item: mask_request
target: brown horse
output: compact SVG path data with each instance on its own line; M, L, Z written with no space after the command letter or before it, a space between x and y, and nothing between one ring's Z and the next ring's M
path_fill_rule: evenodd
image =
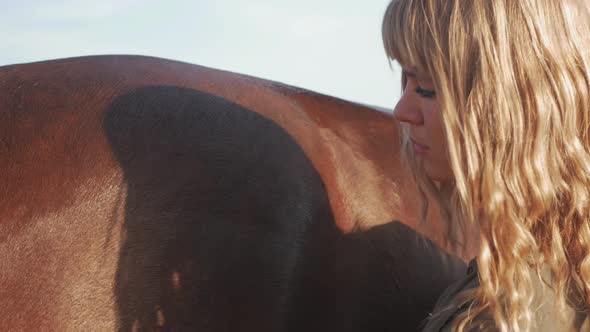
M443 289L463 272L464 263L440 250L440 226L435 215L428 226L418 224L419 206L416 193L409 184L409 172L400 164L396 127L389 115L371 108L268 81L179 62L136 56L97 56L0 67L0 314L0 330L47 331L98 330L292 331L407 331L416 329Z

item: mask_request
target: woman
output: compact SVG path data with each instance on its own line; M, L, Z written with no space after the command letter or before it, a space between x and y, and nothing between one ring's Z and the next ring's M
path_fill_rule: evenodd
M394 117L402 126L404 150L422 193L435 198L448 225L447 239L459 247L466 247L471 239L464 232L476 225L479 231L477 264L472 263L467 278L452 286L443 294L425 324L424 331L477 330L522 331L565 331L590 329L587 314L590 308L590 118L590 16L584 0L393 0L386 12L383 24L384 45L389 58L399 62L402 67L403 94L394 111Z

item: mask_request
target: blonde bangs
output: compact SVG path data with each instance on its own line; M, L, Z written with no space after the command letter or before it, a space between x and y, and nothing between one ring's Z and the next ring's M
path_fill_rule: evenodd
M432 53L427 48L433 44L431 34L427 32L429 24L426 20L425 10L423 1L401 1L393 0L386 10L383 21L382 28L382 37L385 51L390 61L397 61L403 66L424 73L428 73L428 66L426 57L423 55Z

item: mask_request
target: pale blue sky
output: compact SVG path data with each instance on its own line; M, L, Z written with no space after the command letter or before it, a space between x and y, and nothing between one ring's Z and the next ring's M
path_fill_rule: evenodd
M92 54L141 54L173 59L270 79L350 100L392 108L399 95L399 68L394 65L394 71L390 70L383 50L380 31L382 16L389 0L192 0L0 0L0 22L0 65Z

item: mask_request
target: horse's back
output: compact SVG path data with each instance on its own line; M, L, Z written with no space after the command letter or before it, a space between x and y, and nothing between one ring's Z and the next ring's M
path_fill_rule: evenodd
M418 204L414 193L406 188L409 176L399 163L395 127L386 115L365 107L276 83L192 65L153 58L122 56L105 56L67 59L0 68L0 169L0 265L0 310L4 313L0 328L14 330L192 329L209 331L254 330L258 331L305 330L379 331L387 329L412 330L430 308L439 292L456 276L462 264L446 256L421 233L437 242L436 231L417 225Z

